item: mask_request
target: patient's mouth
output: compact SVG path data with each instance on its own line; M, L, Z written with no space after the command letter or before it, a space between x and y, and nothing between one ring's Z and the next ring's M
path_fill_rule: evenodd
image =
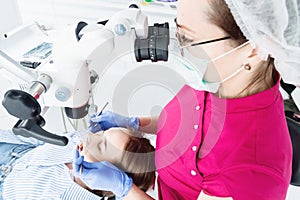
M80 154L82 154L84 147L83 148L83 143L81 141L78 145L78 150Z

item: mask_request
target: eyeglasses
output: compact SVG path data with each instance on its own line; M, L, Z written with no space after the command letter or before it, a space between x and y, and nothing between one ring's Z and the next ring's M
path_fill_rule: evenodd
M215 39L200 42L192 43L192 41L194 41L187 38L186 37L186 36L179 33L179 28L181 28L181 27L177 22L177 18L174 18L174 21L176 25L177 30L176 35L176 36L178 40L180 45L180 49L188 47L196 46L206 44L220 41L229 39L232 37L228 36L227 36Z

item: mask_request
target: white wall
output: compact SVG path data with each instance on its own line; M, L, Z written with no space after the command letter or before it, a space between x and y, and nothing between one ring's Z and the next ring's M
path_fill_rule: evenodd
M3 34L7 31L8 31L21 25L22 24L22 20L20 14L20 12L18 12L17 0L1 0L0 3L1 3L0 10L0 20L1 18L0 25L0 39L5 36Z
M176 9L169 6L172 5L176 6L176 3L169 4L167 3L158 3L145 5L141 4L141 0L130 1L126 0L42 0L44 1L36 0L18 0L20 6L22 17L25 22L35 20L44 25L49 29L53 28L57 28L63 26L67 24L76 23L79 21L84 20L87 22L93 22L99 19L105 20L118 11L127 8L131 2L136 2L141 5L141 10L151 17L149 21L151 25L155 21L166 21L164 20L172 21L176 13Z

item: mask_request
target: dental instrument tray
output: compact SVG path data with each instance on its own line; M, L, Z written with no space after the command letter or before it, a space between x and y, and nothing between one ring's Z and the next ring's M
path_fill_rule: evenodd
M52 51L52 43L46 42L44 42L33 48L24 54L22 55L22 59L20 62L21 65L25 67L34 69L36 68L51 55Z

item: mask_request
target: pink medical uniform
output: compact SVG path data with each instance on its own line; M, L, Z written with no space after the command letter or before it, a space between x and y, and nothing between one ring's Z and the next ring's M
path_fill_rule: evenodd
M291 177L292 161L292 147L284 113L283 102L279 89L279 80L276 85L269 89L251 96L234 99L221 99L205 91L199 91L185 85L179 92L167 105L160 114L158 125L156 152L156 165L158 173L159 200L177 200L196 199L201 191L210 196L225 197L231 197L235 200L284 200Z

